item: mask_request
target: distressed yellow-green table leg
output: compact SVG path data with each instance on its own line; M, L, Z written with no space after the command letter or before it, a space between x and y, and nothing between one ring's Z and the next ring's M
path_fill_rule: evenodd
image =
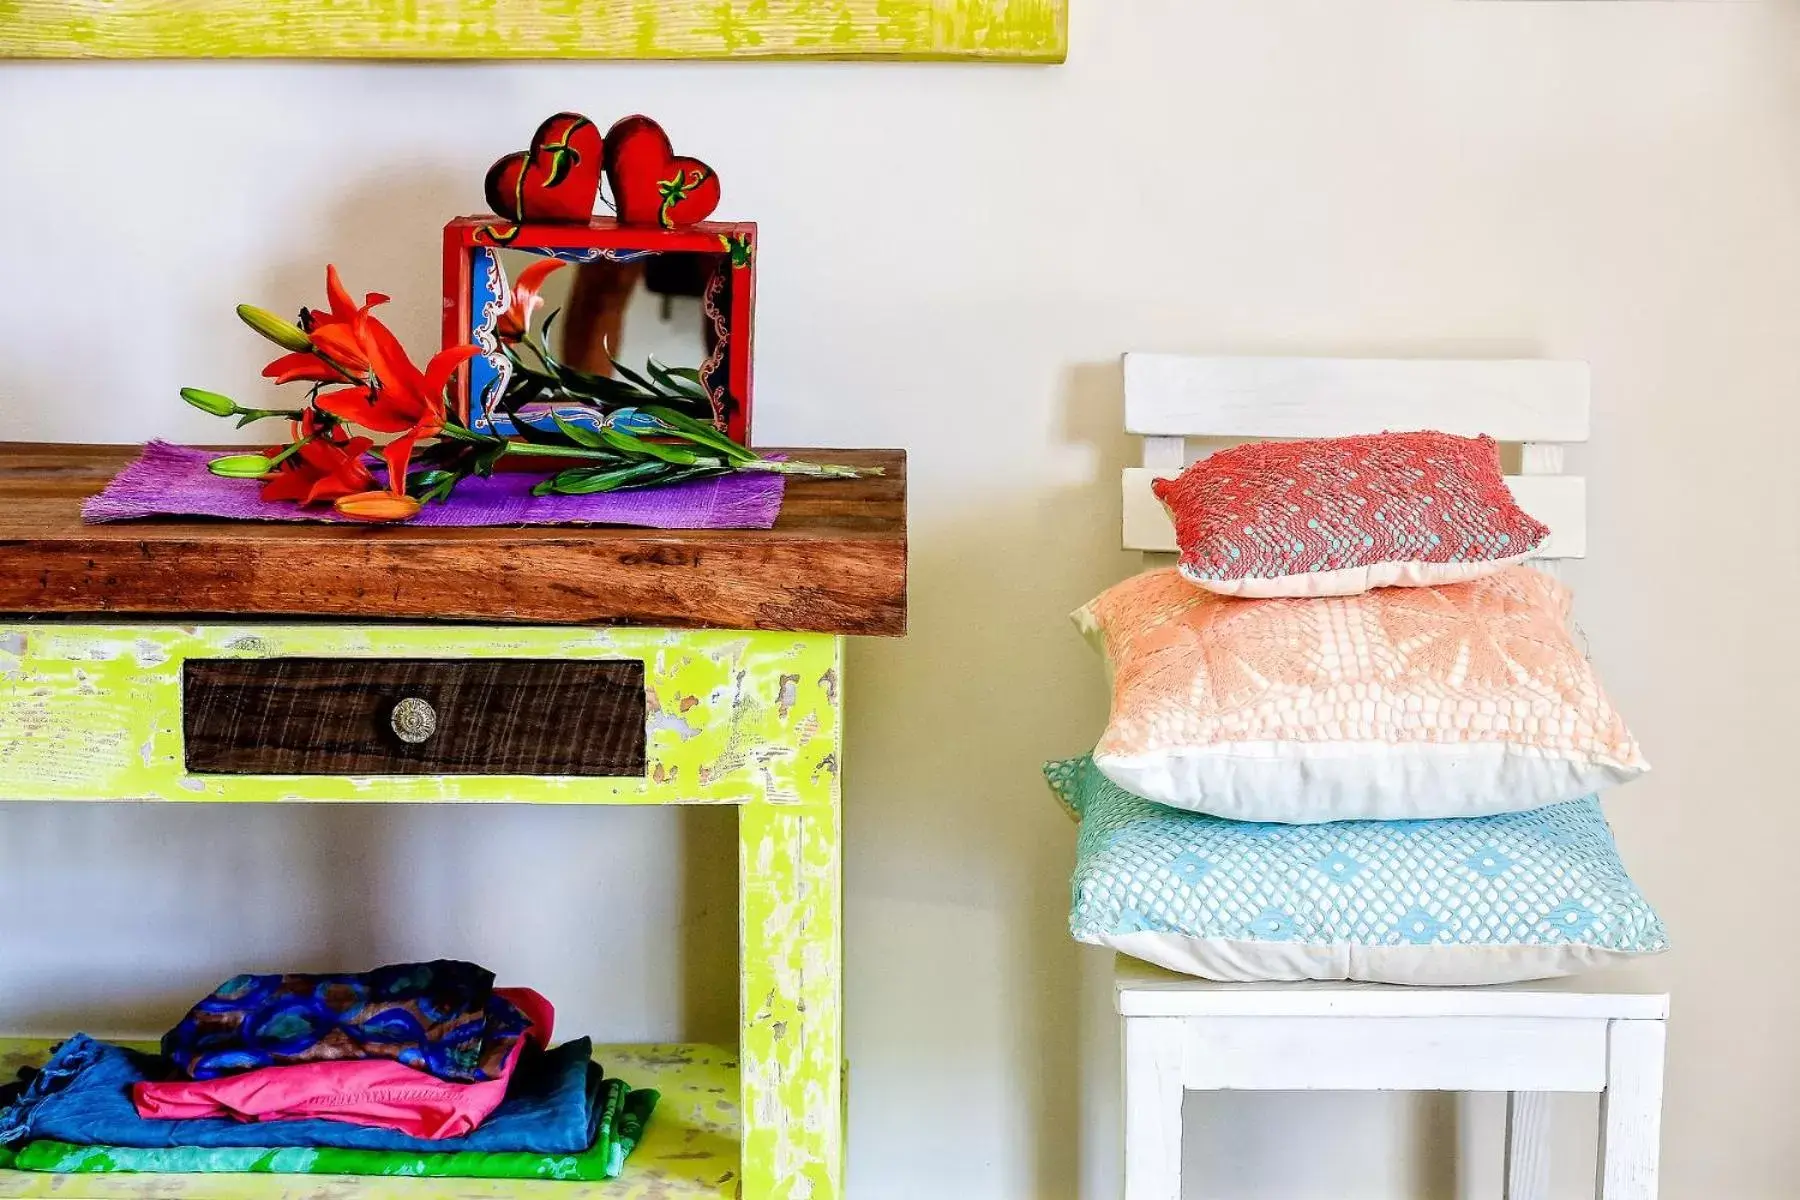
M792 802L753 801L740 809L741 1031L743 1200L839 1200L842 1194L843 1142L841 992L841 845L838 725L833 721L831 754L809 757L819 765L801 775ZM827 690L836 701L836 671Z
M838 1200L842 1193L841 879L839 809L831 802L796 809L754 804L740 810L742 900L740 1057L743 1095L743 1200Z

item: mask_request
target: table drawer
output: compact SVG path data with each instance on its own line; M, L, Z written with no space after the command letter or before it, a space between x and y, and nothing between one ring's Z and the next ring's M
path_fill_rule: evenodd
M644 776L646 768L646 691L644 662L634 660L458 659L272 657L259 659L188 658L181 669L184 767L192 774L255 775L469 775Z

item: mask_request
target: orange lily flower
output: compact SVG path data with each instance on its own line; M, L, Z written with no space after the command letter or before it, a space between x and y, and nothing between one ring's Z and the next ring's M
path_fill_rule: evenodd
M496 321L495 334L501 341L519 341L527 336L534 313L545 302L538 293L549 275L566 265L564 260L544 257L522 271L514 284L509 305Z
M370 438L350 436L341 426L319 433L314 415L310 411L295 426L296 437L310 438L265 481L260 494L264 500L294 500L303 507L365 490L374 485L372 474L362 460L373 444ZM279 454L284 448L275 446L266 452L271 456Z
M387 295L379 293L367 293L361 306L356 305L342 282L335 265L327 265L326 285L329 312L322 313L317 310L307 310L305 326L309 333L339 323L353 323L366 316L371 309L390 300Z
M363 305L357 306L344 286L334 265L328 265L325 280L329 311L303 309L301 326L311 337L317 350L292 353L270 362L262 373L279 384L300 380L323 382L342 382L346 375L359 376L368 374L371 364L363 344L364 327L372 308L389 300L388 296L378 293L366 293Z
M421 439L435 436L443 428L447 415L444 393L456 368L480 351L476 346L464 345L438 352L422 373L412 362L389 329L376 318L362 317L364 349L368 350L375 386L343 389L318 396L315 403L321 409L351 423L377 432L399 434L380 451L389 468L389 492L403 496L413 446Z

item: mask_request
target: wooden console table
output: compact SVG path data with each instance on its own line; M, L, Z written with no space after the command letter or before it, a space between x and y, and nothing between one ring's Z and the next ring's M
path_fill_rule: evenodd
M840 708L846 635L902 635L906 618L905 455L892 451L806 451L811 458L883 466L887 474L854 481L790 480L778 524L772 530L687 532L571 527L444 529L165 520L83 526L79 506L131 457L130 449L7 444L0 455L0 800L489 802L736 805L740 832L740 1026L737 1046L608 1047L597 1054L637 1085L661 1088L665 1099L622 1180L607 1184L259 1176L59 1176L0 1171L0 1197L386 1198L549 1197L573 1200L675 1197L836 1200L842 1193ZM45 1053L44 1043L0 1042L0 1066L9 1070Z

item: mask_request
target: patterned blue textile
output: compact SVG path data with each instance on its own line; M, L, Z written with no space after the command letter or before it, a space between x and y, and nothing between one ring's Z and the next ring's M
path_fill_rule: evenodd
M587 1150L594 1140L599 1116L600 1069L592 1063L591 1041L581 1038L541 1054L528 1050L516 1068L505 1101L472 1134L430 1141L387 1130L322 1119L246 1122L223 1118L175 1120L140 1118L131 1099L131 1085L146 1080L170 1077L166 1061L77 1034L58 1048L19 1101L0 1113L0 1146L45 1138L83 1145L117 1145L151 1149L184 1146L326 1147L437 1153L467 1151L569 1154Z
M1048 763L1044 772L1057 796L1080 822L1070 927L1076 939L1101 945L1128 934L1161 933L1204 939L1313 945L1511 947L1580 945L1618 953L1655 953L1668 946L1661 921L1626 874L1597 799L1591 797L1525 812L1461 819L1338 822L1304 825L1238 822L1167 807L1129 794L1108 781L1087 757Z
M162 1040L163 1055L193 1079L208 1079L268 1066L346 1059L386 1058L453 1082L477 1082L498 1078L529 1021L511 1004L492 995L493 973L468 962L442 960L389 966L358 974L238 975L197 1004Z

